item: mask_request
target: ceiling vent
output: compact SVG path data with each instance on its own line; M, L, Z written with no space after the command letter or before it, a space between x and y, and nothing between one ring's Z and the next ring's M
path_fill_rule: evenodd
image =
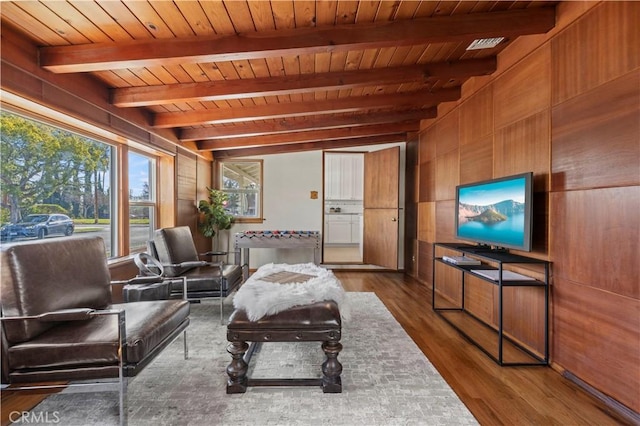
M496 37L498 38L477 39L472 42L465 50L475 50L492 48L496 46L505 39L503 37Z

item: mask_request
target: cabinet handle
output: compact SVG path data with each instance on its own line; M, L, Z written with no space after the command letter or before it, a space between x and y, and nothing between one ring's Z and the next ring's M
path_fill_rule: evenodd
M392 220L392 222L396 222L398 220L394 217L390 220Z

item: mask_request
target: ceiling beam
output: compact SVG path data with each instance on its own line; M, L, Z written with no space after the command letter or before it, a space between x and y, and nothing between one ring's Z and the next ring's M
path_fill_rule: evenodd
M292 29L263 32L243 33L232 35L163 39L136 40L75 45L40 47L39 52L40 65L47 70L57 73L68 73L200 63L254 59L340 51L372 49L386 47L457 41L470 41L477 38L502 37L515 37L520 35L545 33L555 26L555 7L545 7L492 12L422 18L417 19Z
M334 140L330 141L311 142L291 144L227 150L215 151L211 152L213 156L214 160L223 160L227 158L233 158L277 154L281 154L297 152L320 150L325 150L390 143L404 142L408 141L406 132L397 134L356 138Z
M368 114L346 115L323 115L319 117L306 117L294 120L283 119L258 122L243 123L232 126L222 126L184 129L180 132L179 139L184 142L189 141L197 141L271 134L285 133L295 131L302 131L326 129L406 121L412 121L433 118L437 118L437 107L431 107L422 109L399 111L392 111Z
M420 127L420 121L410 121L412 122L393 123L322 130L317 130L258 136L202 141L196 143L198 150L220 150L246 147L272 145L278 145L294 143L322 141L358 137L374 136L412 131L417 131Z
M397 84L417 82L426 82L429 78L442 79L462 78L492 74L496 69L496 57L397 67L335 72L316 74L305 74L294 76L282 76L177 84L120 88L111 89L112 104L118 107L135 107L197 101L212 101L315 92L319 90L341 90L374 85Z
M362 111L392 107L397 108L422 108L426 106L435 106L441 102L457 101L460 97L461 91L460 87L452 87L434 92L424 91L416 91L394 94L348 97L328 100L257 105L238 108L222 108L215 110L197 110L185 112L155 113L152 125L157 128L176 127L182 127L207 124L216 124L278 118L357 111Z

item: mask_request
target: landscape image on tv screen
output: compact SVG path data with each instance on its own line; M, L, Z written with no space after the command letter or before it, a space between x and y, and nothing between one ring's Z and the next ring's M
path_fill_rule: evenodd
M529 234L526 213L527 208L525 199L527 185L526 176L511 179L492 181L471 185L466 185L458 187L458 213L457 234L460 238L507 247L526 248L528 242Z

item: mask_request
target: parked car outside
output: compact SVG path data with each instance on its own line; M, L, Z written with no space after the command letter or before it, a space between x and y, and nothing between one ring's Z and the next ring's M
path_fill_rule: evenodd
M59 234L69 236L73 234L74 230L74 224L71 218L66 215L60 214L33 214L27 216L23 222L6 224L0 228L0 239L9 241L21 238L37 237L39 239L45 238L46 236Z

